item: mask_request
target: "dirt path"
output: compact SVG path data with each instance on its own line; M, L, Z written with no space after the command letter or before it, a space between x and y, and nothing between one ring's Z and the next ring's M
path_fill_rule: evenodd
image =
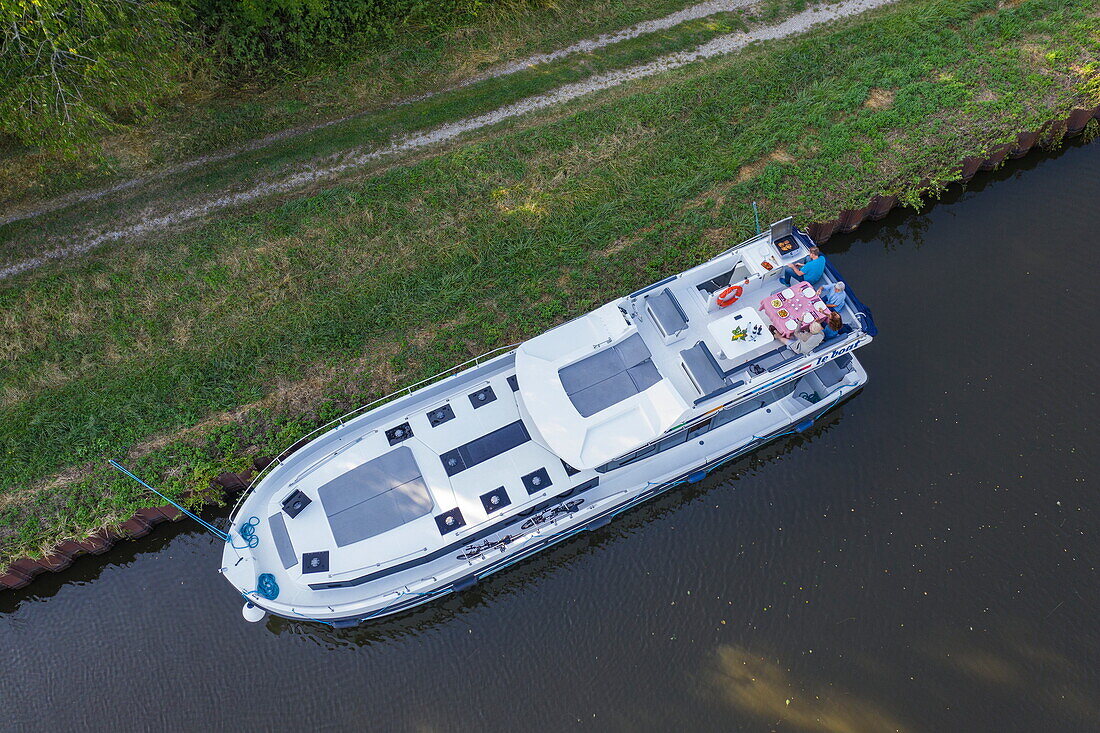
M245 203L273 194L286 192L367 164L389 155L420 149L456 138L463 134L631 81L681 67L696 61L732 53L754 42L778 39L803 32L819 24L855 15L897 0L844 0L833 5L807 10L777 24L718 37L692 50L667 55L646 63L600 75L507 105L488 113L446 124L431 130L401 137L382 148L371 150L353 150L321 161L278 179L262 183L242 192L209 198L158 216L151 216L131 225L96 235L82 241L78 238L36 256L0 268L0 280L34 269L52 260L65 259L88 251L108 242L139 236L222 209ZM729 6L739 0L726 3L703 3L707 7Z
M77 191L48 200L32 210L17 212L0 217L0 226L35 217L75 204L94 200L201 166L222 161L244 153L259 150L278 142L392 108L423 100L486 80L509 75L536 65L551 62L576 53L588 52L643 35L671 28L682 23L757 4L760 0L709 0L657 19L643 22L623 30L583 40L559 50L543 54L537 54L491 68L439 90L401 99L383 106L360 111L334 119L286 129L242 144L184 161L141 177L126 180L104 187L87 191Z

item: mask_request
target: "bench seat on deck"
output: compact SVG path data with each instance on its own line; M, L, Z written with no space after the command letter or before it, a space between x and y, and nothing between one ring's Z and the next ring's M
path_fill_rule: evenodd
M646 304L649 311L659 328L666 337L674 336L686 328L688 320L686 315L679 303L668 288L664 288L660 293L646 298Z
M702 395L709 395L725 388L727 385L723 371L704 342L699 341L693 347L680 351L684 367L694 384L700 391Z

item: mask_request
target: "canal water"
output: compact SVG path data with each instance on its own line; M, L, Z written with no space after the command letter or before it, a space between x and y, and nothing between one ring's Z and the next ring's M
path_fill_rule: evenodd
M882 334L859 354L871 376L867 389L803 435L789 438L487 581L474 590L404 616L347 631L275 619L249 625L240 618L240 599L216 572L221 550L213 539L184 526L169 527L0 598L0 727L11 730L132 729L612 730L969 731L1100 730L1100 613L1096 359L1099 355L1100 143L1021 160L921 212L900 213L829 243L826 252L875 312Z

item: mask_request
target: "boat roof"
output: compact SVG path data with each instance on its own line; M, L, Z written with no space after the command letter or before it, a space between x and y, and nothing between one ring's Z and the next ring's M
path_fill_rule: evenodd
M300 449L272 471L243 506L242 515L256 515L260 532L269 527L272 544L262 543L254 553L272 552L287 576L304 588L312 584L351 582L396 559L417 556L447 540L459 540L506 508L536 503L573 485L569 467L532 437L519 405L512 352L351 420ZM301 508L294 511L295 492L306 498Z
M565 461L578 468L595 467L657 437L682 419L692 406L656 366L650 348L618 304L611 303L524 343L516 351L516 368L524 404L545 443Z

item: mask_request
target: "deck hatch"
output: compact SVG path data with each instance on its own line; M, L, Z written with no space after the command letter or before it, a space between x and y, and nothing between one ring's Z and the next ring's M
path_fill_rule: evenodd
M522 477L522 481L529 495L532 495L553 485L545 466L533 472Z
M516 421L445 453L439 457L448 476L452 476L514 448L530 440L530 436L522 421Z
M393 446L413 436L413 433L408 422L406 422L385 431L385 434L390 445Z
M616 345L586 357L559 370L558 375L569 399L582 417L588 417L649 388L660 381L662 377L651 359L651 353L639 334L635 333Z
M496 396L494 391L491 386L487 386L469 395L469 399L473 407L476 409L492 402L496 400Z
M432 428L436 427L447 422L455 417L454 411L450 404L445 404L429 411L426 415Z
M503 485L481 496L480 498L487 515L488 514L512 504Z
M313 552L303 553L302 558L302 571L304 574L309 573L316 573L327 572L329 569L329 551Z
M340 547L360 541L389 530L430 513L433 507L433 502L411 450L404 445L344 473L318 488L318 495L324 507L336 545Z
M288 517L293 518L297 517L312 501L309 497L300 490L295 490L282 501L281 505L282 511L286 513Z
M465 525L465 521L459 508L455 508L434 517L441 535L445 535Z

